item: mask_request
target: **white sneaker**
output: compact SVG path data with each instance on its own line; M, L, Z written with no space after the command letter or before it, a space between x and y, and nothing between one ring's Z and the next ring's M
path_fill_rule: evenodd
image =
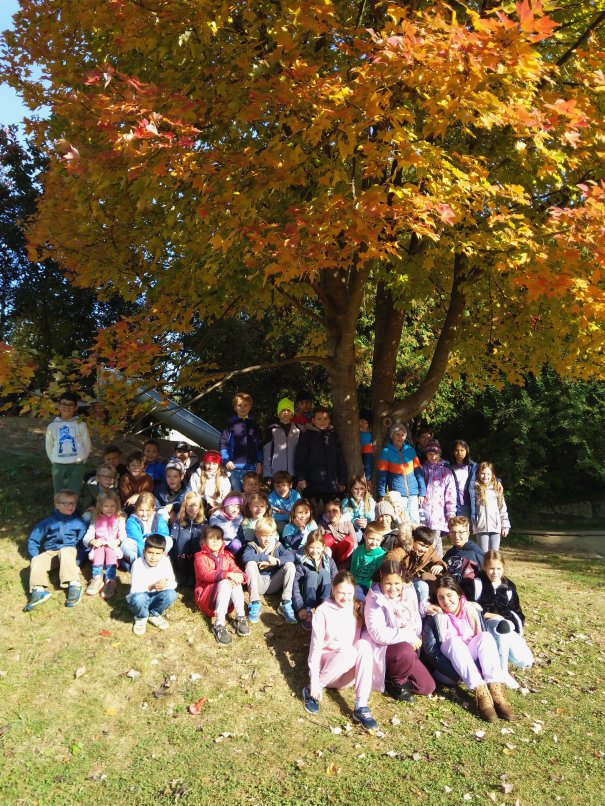
M135 618L133 626L133 633L138 636L145 634L147 625L147 618Z
M150 624L161 630L165 630L169 628L170 624L161 614L156 616L149 616L148 620Z

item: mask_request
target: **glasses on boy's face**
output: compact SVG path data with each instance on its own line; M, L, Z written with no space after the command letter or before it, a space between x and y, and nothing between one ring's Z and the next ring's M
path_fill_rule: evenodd
M66 500L58 501L57 504L59 506L76 507L76 501L72 499L68 499L70 500Z
M469 530L450 530L450 534L453 536L463 536L469 533Z

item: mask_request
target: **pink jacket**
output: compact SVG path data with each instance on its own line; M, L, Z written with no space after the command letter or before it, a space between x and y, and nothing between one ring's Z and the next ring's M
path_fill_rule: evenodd
M448 638L459 637L467 644L474 636L482 631L482 627L479 615L477 610L473 605L469 606L465 597L460 597L461 605L459 613L456 615L444 613L437 615L437 619L442 641Z
M447 520L456 515L456 508L457 494L453 472L441 461L437 463L424 463L423 469L426 485L426 492L423 507L426 526L432 529L442 532L448 532Z
M357 643L360 637L361 629L352 609L341 607L330 599L319 606L314 613L312 621L312 633L308 660L311 688L319 688L320 672L329 655L348 650Z
M371 644L374 661L372 690L383 691L386 669L386 652L389 645L404 642L412 644L421 636L422 623L419 611L417 596L414 588L411 584L405 585L399 600L388 599L382 592L379 585L375 583L371 588L365 600L364 607L365 628L361 636ZM405 623L405 627L396 627L395 606L399 609Z
M107 516L101 514L91 523L87 532L84 538L84 545L87 546L92 538L102 541L102 545L108 545L113 543L120 544L126 539L125 522L125 518L119 515Z

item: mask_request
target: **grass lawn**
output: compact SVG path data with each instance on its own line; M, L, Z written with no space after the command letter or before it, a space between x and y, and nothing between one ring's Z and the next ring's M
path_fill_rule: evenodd
M527 693L511 692L510 700L522 717L517 723L488 725L477 718L469 696L461 690L439 690L435 696L402 706L374 692L370 704L384 736L369 736L350 723L353 690L326 694L319 718L304 713L299 692L306 681L307 633L286 624L275 614L276 601L268 602L251 636L222 649L212 638L206 620L193 608L191 596L181 598L169 612L171 628L162 633L150 626L145 637L134 637L124 600L129 578L124 573L115 600L86 599L75 609L64 608L64 593L56 589L51 600L29 614L24 613L28 565L24 542L33 523L50 511L50 472L43 455L12 455L0 446L0 679L0 804L276 804L396 804L414 802L429 804L488 803L534 806L602 804L605 787L603 562L566 556L546 557L539 551L518 545L507 549L510 576L517 582L527 619L528 637L538 663L529 673L518 676ZM188 713L188 705L202 697L208 698L197 717Z

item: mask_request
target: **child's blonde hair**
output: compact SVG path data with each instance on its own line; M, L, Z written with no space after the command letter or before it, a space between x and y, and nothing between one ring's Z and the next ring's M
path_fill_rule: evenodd
M296 511L298 509L304 508L309 510L311 520L313 517L313 510L310 502L304 498L297 500L290 511L289 518L289 522L293 523Z
M485 552L484 557L482 568L485 570L489 562L498 562L502 565L504 570L506 569L505 561L504 556L500 550L489 550Z
M488 489L493 489L496 493L498 505L501 509L504 497L502 484L497 479L493 464L489 462L481 462L478 467L476 476L477 480L475 484L477 502L480 504L486 504L486 493ZM488 484L484 484L479 481L479 475L484 469L489 469L492 474L492 478Z
M124 514L121 509L121 502L118 494L114 491L111 490L107 492L99 494L92 516L92 521L95 522L102 514L102 505L110 499L116 506L116 516L124 518Z
M304 553L306 556L310 556L308 550L310 546L316 543L321 543L325 547L325 536L319 529L315 529L309 533L304 548Z
M181 501L178 520L180 525L183 526L187 524L189 520L189 517L186 512L187 505L193 501L197 501L199 504L199 509L198 513L192 522L197 525L205 521L205 515L202 497L199 493L192 491L188 491Z
M257 501L263 503L265 507L265 515L269 508L269 506L267 497L264 493L261 492L257 493L253 493L249 495L243 509L243 515L247 518L251 518L252 516L250 509L251 504Z
M155 498L152 492L142 492L137 498L134 505L134 509L135 515L139 508L143 505L150 506L153 511L155 508Z
M363 504L365 509L369 511L371 504L371 497L369 485L367 480L364 475L359 474L352 477L349 488L349 492L352 500L352 488L356 485L360 485L364 487L365 491L362 498Z
M255 530L255 534L273 534L277 535L277 526L275 520L271 517L265 516L258 519L256 523Z

